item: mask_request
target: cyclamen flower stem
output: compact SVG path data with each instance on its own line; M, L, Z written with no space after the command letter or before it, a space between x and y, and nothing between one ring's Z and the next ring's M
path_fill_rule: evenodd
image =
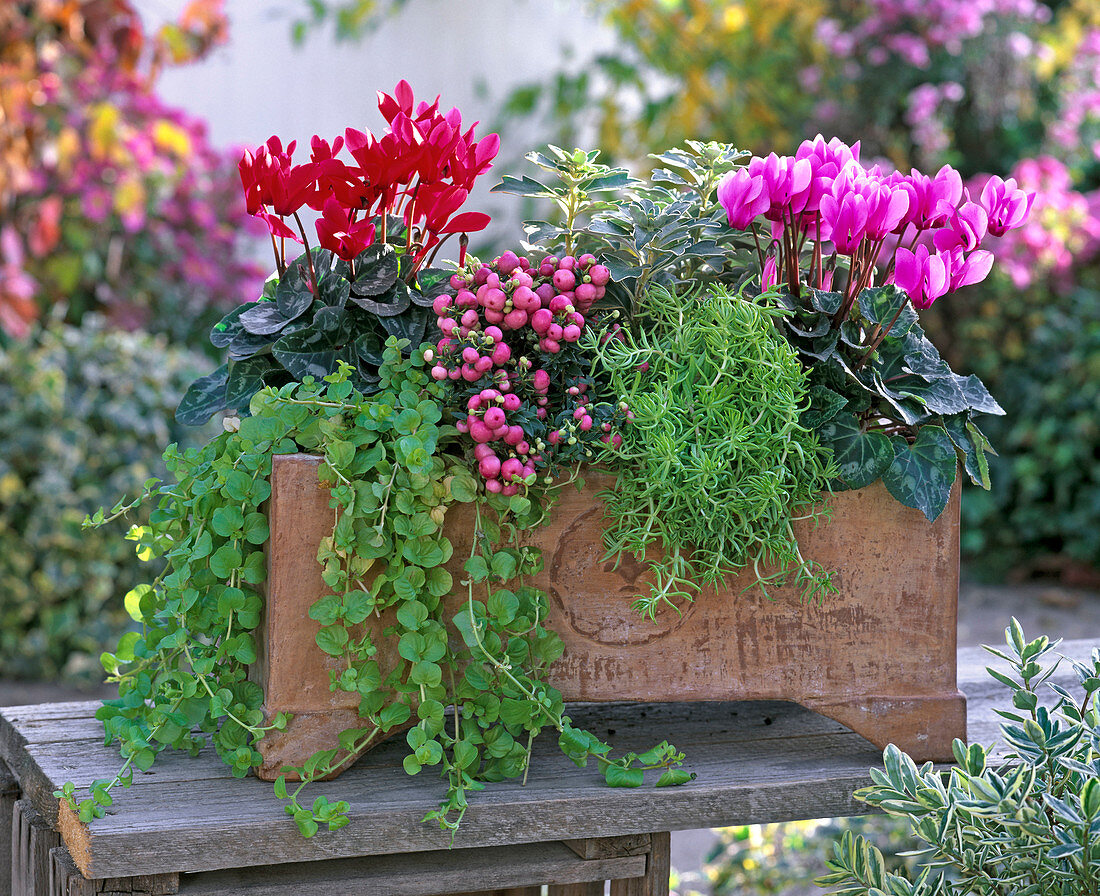
M285 274L285 263L280 254L279 248L274 233L269 232L276 264L280 278Z
M433 264L438 253L444 244L453 234L446 234L436 245L426 262L429 268Z
M856 364L856 369L862 368L866 362L874 352L881 344L899 318L902 312L910 301L907 296L906 301L902 302L897 311L891 319L888 325L881 327L879 333L874 337L867 350L859 359Z
M296 210L293 215L302 236L310 279L310 289L316 296L318 292L318 282L309 243L304 226Z
M420 186L419 182L415 191L413 191L411 199L409 201L408 207L409 211L407 220L410 222L407 233L406 254L410 253L412 248L413 234L413 230L411 223L415 218L415 211L416 199Z
M763 270L765 262L764 254L761 248L756 222L752 222L751 229L755 244L761 269Z
M823 281L822 259L821 240L821 220L819 214L815 216L815 241L811 269L816 264L817 275L816 284L816 289L821 289Z

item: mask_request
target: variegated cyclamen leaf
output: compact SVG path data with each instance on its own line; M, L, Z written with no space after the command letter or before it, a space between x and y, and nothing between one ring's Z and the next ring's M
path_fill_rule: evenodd
M918 323L917 313L913 308L905 291L892 284L882 286L866 288L860 293L858 301L861 314L869 323L884 326L897 316L888 333L889 338L898 338L903 336Z
M240 323L247 332L255 335L264 336L273 334L282 330L290 321L275 303L267 302L253 304L239 316Z
M962 453L964 469L971 481L987 490L990 488L989 467L985 449L988 443L970 420L963 414L944 417L944 426L956 448Z
M280 279L275 292L275 305L283 317L289 322L301 316L311 305L314 297L309 285L305 254L289 265L285 273Z
M809 389L810 406L803 414L801 424L813 430L819 430L823 424L835 418L847 405L847 399L835 391L823 385L815 385Z
M272 352L275 357L296 380L300 381L307 376L312 376L316 379L322 378L336 369L337 346L328 335L310 328L284 337L274 344Z
M957 459L954 446L943 426L927 425L920 428L916 441L911 446L901 437L894 438L894 457L882 475L883 482L892 495L902 504L920 510L931 522L936 519L947 504L957 471Z
M960 377L962 389L970 408L976 412L1002 416L1006 413L988 391L985 386L977 376L972 374L964 378Z
M351 289L354 295L367 297L380 296L390 290L398 280L400 264L397 254L392 245L381 243L375 243L363 250L355 260L356 277Z
M209 337L212 345L217 348L227 348L233 340L243 329L239 319L244 312L255 306L253 302L238 307L225 316L211 329Z
M855 489L864 487L878 480L893 458L892 450L888 437L877 431L864 432L853 415L842 413L822 424L817 430L823 442L832 446L839 473L845 487Z
M229 363L229 378L225 390L225 408L247 409L253 395L265 386L263 375L278 368L273 362L270 355L263 355Z
M226 408L226 387L229 377L229 365L223 365L212 373L202 377L193 382L181 400L175 415L178 422L187 425L202 425L215 413Z

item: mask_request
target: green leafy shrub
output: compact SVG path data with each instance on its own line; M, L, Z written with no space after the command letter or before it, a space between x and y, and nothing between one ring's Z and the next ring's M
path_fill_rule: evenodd
M908 822L922 843L917 855L923 866L913 880L887 869L880 851L862 837L847 831L834 846L828 874L815 881L820 886L835 887L834 896L955 896L959 894L1013 894L1017 896L1069 896L1097 893L1100 871L1100 649L1094 649L1088 662L1072 664L1080 687L1077 694L1048 681L1057 665L1048 661L1058 644L1043 636L1027 642L1015 618L1006 631L1007 650L989 650L1008 664L1008 675L990 668L989 673L1011 693L1011 709L998 712L1006 720L1000 727L1009 752L991 761L992 748L954 741L956 766L946 778L929 763L919 767L892 744L884 751L884 769L871 769L872 786L856 792L856 797ZM1052 707L1039 706L1039 698L1053 691L1058 700Z
M1100 293L1083 288L1039 306L1019 299L1002 303L996 313L977 314L962 326L963 349L976 371L1002 400L1007 416L987 421L988 436L1001 456L990 459L991 491L971 490L964 501L964 551L978 570L994 575L1014 567L1039 567L1072 563L1095 565L1100 553L1100 529L1094 523L1100 516Z
M0 349L0 676L85 678L102 675L97 656L130 621L119 598L146 576L131 544L119 538L119 530L81 531L84 516L126 494L136 496L147 478L161 474L163 445L173 441L196 445L210 434L171 423L173 410L189 381L209 363L204 358L168 347L162 339L107 330L99 320L91 318L80 328L62 326L45 330L36 338Z

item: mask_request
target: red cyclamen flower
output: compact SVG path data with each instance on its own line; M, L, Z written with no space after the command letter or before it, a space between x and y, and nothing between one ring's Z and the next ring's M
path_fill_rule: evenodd
M336 199L330 197L324 204L322 216L314 223L320 245L345 260L350 261L356 258L365 248L373 243L376 233L376 228L373 221L364 220L352 222L347 208Z

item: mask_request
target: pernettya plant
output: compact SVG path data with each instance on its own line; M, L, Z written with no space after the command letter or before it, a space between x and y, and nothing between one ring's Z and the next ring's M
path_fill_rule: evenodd
M862 837L846 832L827 863L830 872L815 882L838 896L964 896L1096 896L1100 891L1100 649L1093 650L1090 662L1072 664L1080 689L1075 693L1049 681L1060 660L1047 664L1059 644L1042 637L1028 641L1015 618L1006 630L1006 650L985 648L1008 663L1009 671L987 670L1011 695L1011 708L998 711L1006 720L1001 727L1008 753L993 759L991 747L954 741L957 766L945 775L928 763L920 768L893 745L884 752L885 769L871 769L873 785L855 793L860 799L895 816L907 818L913 833L924 845L916 855L922 867L914 880L885 871L882 854Z

